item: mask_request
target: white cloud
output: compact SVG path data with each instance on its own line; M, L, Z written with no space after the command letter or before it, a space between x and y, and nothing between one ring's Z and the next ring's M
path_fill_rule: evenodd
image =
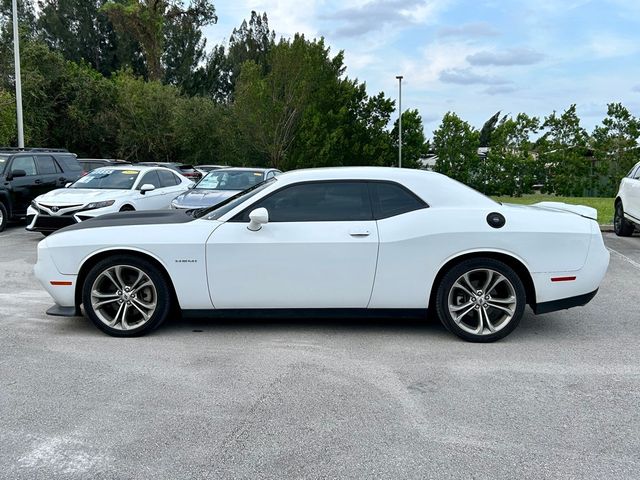
M637 39L624 38L608 33L599 33L592 36L589 45L590 49L595 56L599 58L610 58L630 55L638 52L639 47Z

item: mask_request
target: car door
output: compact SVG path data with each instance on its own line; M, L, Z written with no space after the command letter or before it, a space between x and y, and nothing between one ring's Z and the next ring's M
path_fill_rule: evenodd
M8 171L10 173L19 170L25 171L26 176L18 177L14 177L8 182L10 183L13 197L13 215L24 215L28 206L33 199L44 192L40 187L42 182L38 178L35 161L32 155L19 155L14 157Z
M35 161L38 174L38 180L40 181L39 188L44 193L45 193L56 188L61 188L65 186L60 179L62 176L62 170L52 156L39 154L34 156Z
M635 170L627 181L628 200L624 207L625 211L631 216L633 217L635 222L640 222L640 164L635 169Z
M376 223L373 219L367 186L365 182L330 181L300 183L284 187L259 200L229 221L217 228L207 243L207 266L210 292L215 308L366 308L369 302L375 275L378 246L378 235ZM269 222L258 231L251 231L247 228L249 212L262 206L269 211Z
M187 187L182 185L182 180L172 172L168 170L157 170L164 190L164 207L169 208L172 200L179 195L187 190Z
M166 191L162 186L157 170L152 170L145 172L137 186L137 190L140 190L143 185L150 184L156 188L152 191L148 191L143 194L140 191L135 201L138 210L150 210L166 208L168 203L165 206Z

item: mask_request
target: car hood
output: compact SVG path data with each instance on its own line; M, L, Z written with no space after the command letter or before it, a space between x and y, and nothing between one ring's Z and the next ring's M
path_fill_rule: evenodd
M39 203L43 203L47 205L57 205L80 204L113 199L129 195L132 190L100 189L82 189L65 188L61 189L56 189L39 196L35 200Z
M181 208L197 208L212 207L236 194L240 192L240 190L216 190L192 189L180 195L174 199L174 203Z
M184 210L151 210L144 211L120 212L98 216L61 229L53 233L65 232L90 228L109 227L120 227L138 225L153 225L174 224L187 223L196 219Z

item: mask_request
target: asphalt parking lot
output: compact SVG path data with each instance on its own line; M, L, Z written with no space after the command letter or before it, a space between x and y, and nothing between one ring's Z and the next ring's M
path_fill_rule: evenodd
M116 340L101 333L83 318L53 318L43 313L53 302L32 277L36 243L42 238L15 225L0 236L0 479L110 478L465 478L487 479L542 478L639 478L640 466L640 236L624 239L605 233L607 245L614 250L609 271L598 296L586 307L536 317L529 311L514 334L496 344L484 345L465 343L445 331L437 321L331 321L323 320L259 321L251 320L171 321L149 337Z

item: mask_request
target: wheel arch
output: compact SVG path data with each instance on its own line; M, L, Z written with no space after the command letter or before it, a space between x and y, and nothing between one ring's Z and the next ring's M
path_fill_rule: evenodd
M526 295L526 303L530 305L535 305L536 301L536 295L534 282L528 269L523 261L514 256L507 253L496 251L475 251L473 252L461 253L447 260L440 268L434 279L431 289L429 299L429 309L434 311L437 289L442 279L447 272L456 265L461 262L469 259L480 258L488 258L500 261L511 267L522 281Z
M175 287L166 267L159 259L150 253L134 249L126 248L116 248L114 249L102 250L94 253L84 259L78 272L75 291L75 305L77 309L82 302L82 291L85 279L91 269L100 261L114 255L129 255L146 260L153 264L165 278L169 286L174 305L179 308L179 302L176 292Z
M135 206L127 202L122 205L119 210L120 212L125 211L136 211L136 210Z

